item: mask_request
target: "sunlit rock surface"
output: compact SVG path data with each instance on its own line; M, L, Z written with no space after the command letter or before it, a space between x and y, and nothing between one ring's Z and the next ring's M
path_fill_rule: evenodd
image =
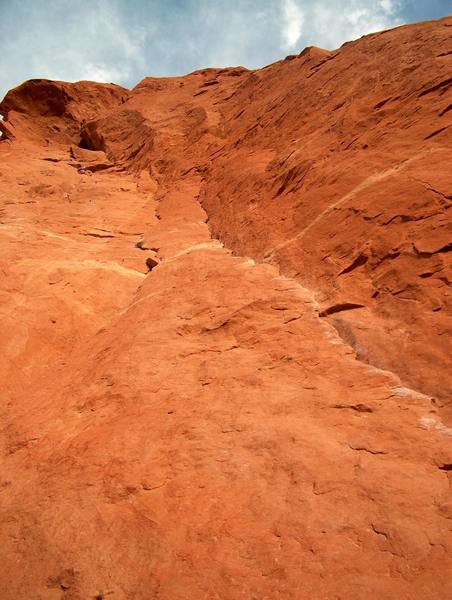
M131 92L115 85L30 80L9 93L0 105L0 190L1 354L0 595L1 599L224 600L365 600L444 600L452 596L452 526L451 283L452 115L452 18L366 36L331 53L314 47L255 72L243 68L207 69L179 78L146 78Z

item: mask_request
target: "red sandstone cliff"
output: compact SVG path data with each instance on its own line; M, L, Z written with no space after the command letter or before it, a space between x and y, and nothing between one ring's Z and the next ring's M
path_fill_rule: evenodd
M208 69L178 78L147 78L131 91L112 85L31 80L9 92L0 105L2 138L0 146L1 391L1 598L181 600L192 599L444 599L452 595L452 509L450 481L452 470L450 205L452 197L452 18L366 36L331 53L314 47L255 72L242 68Z

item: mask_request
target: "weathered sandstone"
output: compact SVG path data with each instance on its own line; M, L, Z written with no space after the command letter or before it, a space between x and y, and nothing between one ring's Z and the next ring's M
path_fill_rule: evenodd
M4 599L221 600L394 600L442 600L452 596L452 534L451 273L452 17L367 36L330 53L314 47L255 72L243 68L207 69L176 78L147 78L130 91L114 85L31 80L9 92L0 105L0 195L1 347L0 597Z

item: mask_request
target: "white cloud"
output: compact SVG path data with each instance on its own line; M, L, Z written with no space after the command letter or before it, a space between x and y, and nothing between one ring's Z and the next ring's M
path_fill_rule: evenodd
M116 0L97 0L94 11L90 0L78 0L75 6L71 0L47 0L37 3L24 0L23 4L18 4L16 9L19 13L16 18L11 8L11 16L7 14L12 23L25 21L24 25L15 29L14 34L0 38L0 52L10 59L2 66L3 74L0 83L3 92L27 78L44 78L69 81L88 80L126 84L139 73L145 73L144 48L146 37L146 30L140 26L129 27L123 20L119 5ZM4 10L0 0L0 22Z
M379 3L381 7L387 14L391 14L394 12L395 8L394 4L392 0L379 0Z
M309 38L304 45L311 44L318 45L327 49L334 49L340 46L343 42L359 38L363 35L397 26L403 22L398 18L399 10L399 2L395 0L349 0L346 4L341 0L318 0L310 4L310 9L306 13L306 22L309 26Z
M0 1L0 55L4 58L0 82L0 97L10 88L29 78L46 78L73 81L84 79L112 82L131 86L147 75L179 75L203 67L240 65L257 68L278 60L284 52L291 53L311 44L333 50L344 42L374 31L399 25L408 0L244 0L233 2L229 0L151 0L32 0Z
M122 81L126 80L129 74L128 71L121 71L111 66L100 65L91 63L87 63L84 67L84 69L80 71L80 79L108 83Z
M284 0L283 5L283 24L282 28L283 48L290 49L295 47L301 36L304 22L304 14L294 0Z

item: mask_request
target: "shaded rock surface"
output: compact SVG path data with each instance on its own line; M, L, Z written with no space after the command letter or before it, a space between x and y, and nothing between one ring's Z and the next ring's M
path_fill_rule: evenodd
M223 599L443 599L452 595L452 507L450 488L452 456L450 247L452 112L452 18L365 36L333 52L313 48L257 71L238 68L201 70L181 78L146 78L131 91L109 84L30 81L9 92L0 105L0 125L1 349L0 597L6 598Z

